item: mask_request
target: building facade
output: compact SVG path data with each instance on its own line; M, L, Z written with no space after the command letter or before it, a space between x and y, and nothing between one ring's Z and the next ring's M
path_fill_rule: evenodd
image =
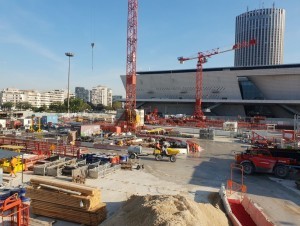
M112 106L112 91L111 89L104 86L98 85L100 86L95 87L94 86L90 92L90 102L95 105L101 104L105 106Z
M235 55L234 66L253 66L274 65L283 64L284 35L285 27L285 9L270 8L260 9L246 12L236 17L236 21L235 25L236 29L235 38L235 43L240 43L244 41L248 41L252 39L256 39L256 45L245 48L235 50Z
M2 104L7 102L11 102L15 104L19 102L25 102L27 98L24 92L18 89L14 88L5 88L7 89L3 89L0 93L0 102L1 106Z
M112 102L119 101L123 100L122 99L122 96L120 95L113 95L112 98Z
M90 94L89 90L88 90L83 87L75 87L75 97L78 98L82 99L84 102L88 102L90 101L89 94Z
M17 103L23 102L27 102L32 105L32 106L37 108L42 106L44 105L48 107L51 103L58 102L63 103L64 101L67 97L67 90L55 90L44 92L40 92L36 90L21 90L13 88L5 88L7 89L3 89L0 93L0 105L7 102L11 102L15 105ZM70 97L74 96L74 94L70 94Z
M300 64L289 64L285 65L278 65L243 67L236 67L214 68L203 69L203 90L202 109L207 116L252 116L257 114L276 118L293 118L295 114L300 115ZM155 108L164 115L175 114L183 114L192 115L194 111L195 101L195 83L196 69L190 70L179 70L159 71L137 72L137 108L144 108L146 112L150 112ZM121 76L124 87L126 87L126 75Z

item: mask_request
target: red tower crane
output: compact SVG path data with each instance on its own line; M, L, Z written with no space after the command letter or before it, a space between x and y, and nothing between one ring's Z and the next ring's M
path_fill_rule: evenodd
M125 116L125 120L127 124L127 128L129 131L133 127L135 127L135 122L132 116L136 107L136 64L137 42L137 30L138 8L138 0L128 0L128 11L127 34L127 53L126 76L126 93Z
M227 49L220 50L219 48L210 50L205 52L198 52L198 55L194 57L186 58L182 57L178 57L178 59L181 64L188 60L190 60L197 59L196 82L196 91L195 100L196 100L195 104L194 117L197 119L203 119L204 113L203 115L202 106L202 101L203 85L202 80L203 82L203 77L202 73L203 67L202 65L207 62L207 58L211 57L211 56L230 51L250 46L256 44L256 40L252 39L253 40L241 42L234 45L231 48Z

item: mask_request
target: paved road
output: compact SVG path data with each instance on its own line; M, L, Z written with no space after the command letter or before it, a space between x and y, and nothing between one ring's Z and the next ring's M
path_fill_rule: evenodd
M107 203L108 213L108 217L111 217L128 197L132 194L138 194L142 195L149 194L173 194L182 193L191 195L195 201L202 202L208 202L208 195L213 191L218 191L222 183L226 183L226 180L230 178L230 166L234 161L234 152L243 151L242 144L216 141L207 141L201 140L200 143L203 150L200 154L188 155L180 155L175 163L171 163L166 159L159 162L154 160L154 156L150 155L146 157L142 157L140 161L145 165L145 170L119 171L96 180L90 179L87 180L87 184L100 187L102 194L102 200ZM289 226L294 226L299 225L300 219L300 191L291 189L294 183L287 180L278 180L264 174L256 174L256 175L244 177L244 182L247 186L249 196L261 206L270 218L276 225ZM241 180L241 173L234 171L233 176L236 181ZM61 222L56 225L79 225L71 223ZM110 151L98 150L98 152L112 152L116 153L118 151ZM220 139L225 142L228 139Z
M146 167L146 171L161 179L183 185L197 185L205 187L209 187L219 189L221 184L226 182L230 177L230 164L234 162L234 152L243 151L242 144L224 142L206 141L201 141L201 145L204 150L200 155L196 155L180 156L175 164L166 160L161 162L154 161L152 156L141 158ZM249 196L260 205L276 225L299 225L300 219L300 191L290 189L294 184L289 184L284 180L275 180L269 177L272 175L260 174L256 174L249 176L244 176L244 182L248 189ZM237 171L233 171L233 178L236 182L241 180L241 174Z

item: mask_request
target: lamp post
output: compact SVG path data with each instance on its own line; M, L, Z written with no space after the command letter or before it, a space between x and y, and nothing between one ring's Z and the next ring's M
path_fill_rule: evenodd
M66 52L65 54L68 58L69 56L69 60L68 75L68 84L67 99L67 105L68 117L69 115L69 104L70 94L69 90L70 78L70 59L72 56L73 58L74 54L70 52Z

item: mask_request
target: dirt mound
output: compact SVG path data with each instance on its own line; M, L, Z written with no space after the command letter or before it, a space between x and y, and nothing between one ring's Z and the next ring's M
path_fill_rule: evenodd
M109 219L101 224L105 226L115 226L119 225L130 226L183 226L181 225L190 226L212 226L210 225L218 226L229 225L228 219L224 213L210 204L197 203L190 199L180 195L170 196L172 195L159 195L135 196L136 195L130 197L130 198L119 211Z

